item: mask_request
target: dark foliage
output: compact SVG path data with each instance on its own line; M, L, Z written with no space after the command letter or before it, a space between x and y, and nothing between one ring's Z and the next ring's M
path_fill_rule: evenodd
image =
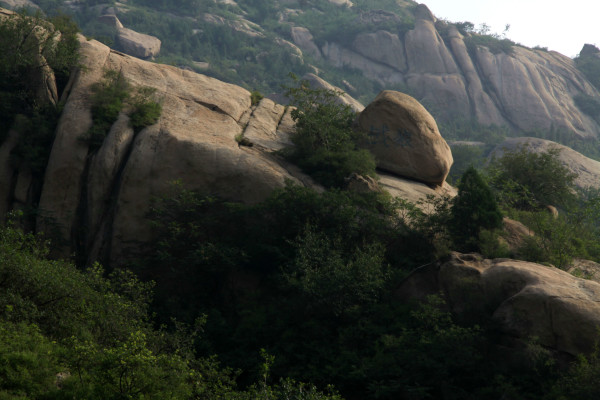
M452 238L457 250L465 252L476 251L480 250L478 243L479 237L482 230L493 230L502 227L502 216L492 192L475 168L470 166L462 176L458 186L458 195L454 200L451 211L450 230L452 234Z

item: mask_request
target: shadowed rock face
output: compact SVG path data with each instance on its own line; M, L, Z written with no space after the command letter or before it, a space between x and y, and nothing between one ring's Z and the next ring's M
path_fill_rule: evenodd
M346 66L361 70L365 76L384 85L397 84L405 85L413 96L429 107L438 119L451 120L459 117L468 119L472 118L483 124L505 125L524 132L535 130L564 129L582 137L600 135L600 125L575 106L574 97L578 95L600 96L598 92L577 69L572 59L553 51L534 50L516 46L512 47L512 53L492 53L486 46L467 46L468 40L454 26L447 26L436 19L425 5L421 4L415 9L415 27L402 37L393 32L382 30L372 33L361 33L354 38L351 48L334 41L324 43L319 49L304 28L302 37L294 42L303 50L317 53L333 65L340 67Z
M452 311L460 313L474 313L490 317L498 323L500 331L510 337L516 337L525 341L537 336L541 345L574 355L592 350L597 337L600 324L600 283L577 278L560 269L522 261L506 259L486 260L475 254L452 253L447 262L421 268L412 273L397 290L397 295L404 299L423 299L430 294L442 293Z

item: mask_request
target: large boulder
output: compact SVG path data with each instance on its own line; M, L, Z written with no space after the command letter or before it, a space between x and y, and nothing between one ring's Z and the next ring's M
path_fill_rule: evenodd
M355 39L353 45L354 49L359 53L364 56L381 63L404 72L407 69L404 45L397 34L393 34L385 30L381 30L374 33L360 33Z
M161 45L161 41L156 37L149 35L140 33L124 27L117 28L117 39L120 46L126 54L128 54L138 58L147 59L157 56L160 51Z
M416 100L410 96L396 91L383 91L364 110L360 115L358 121L359 127L368 134L364 146L375 155L378 167L403 177L410 178L430 184L439 185L443 184L453 162L451 151L448 145L441 135L434 119L424 107Z
M516 338L527 341L536 336L540 345L574 355L593 350L600 325L600 283L578 278L556 268L533 263L509 259L487 260L476 254L451 253L448 261L423 267L413 272L398 288L397 297L404 299L425 299L428 295L441 293L453 312L490 318L497 323L499 331L510 338Z

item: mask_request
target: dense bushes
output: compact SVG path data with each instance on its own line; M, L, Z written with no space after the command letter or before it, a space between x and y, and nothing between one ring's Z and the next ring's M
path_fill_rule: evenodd
M551 149L546 152L538 153L530 151L526 145L517 150L504 153L501 157L494 159L488 169L491 184L497 189L504 203L519 209L534 209L549 205L565 208L572 204L575 199L574 190L574 180L576 175L570 172L558 159L560 149Z
M192 351L196 333L183 328L171 333L153 328L148 306L152 284L141 282L129 272L118 269L107 278L99 265L80 272L71 263L45 260L47 249L42 239L9 227L2 227L0 234L0 397L12 399L195 399L277 399L334 400L339 398L335 394L325 395L312 386L285 379L274 385L270 385L268 369L258 382L245 390L238 390L235 383L235 374L226 369L221 369L214 358L197 358Z
M143 276L157 278L157 309L164 318L174 314L189 321L204 311L207 315L205 330L206 342L199 347L203 353L217 352L225 364L248 371L256 364L256 350L263 347L275 356L273 375L312 381L322 385L333 383L345 394L370 398L396 398L410 391L426 396L440 396L452 379L452 387L462 393L477 391L467 380L454 380L454 371L463 371L465 376L476 374L480 351L475 346L479 332L476 328L458 327L441 307L439 298L427 306L414 309L394 298L393 290L410 269L433 260L434 252L428 239L422 232L410 228L398 214L401 205L382 195L332 191L319 194L309 189L290 186L274 193L265 203L254 206L240 206L186 191L159 202L153 216L159 237L151 246L155 251L137 267ZM420 362L407 364L418 353ZM456 356L447 357L449 351L456 351Z
M66 16L58 16L47 21L38 14L30 15L23 13L3 18L0 24L0 97L0 144L5 138L10 128L14 128L19 133L19 142L12 152L13 163L18 165L22 162L29 167L36 178L42 178L46 166L54 136L55 129L62 106L56 103L57 99L48 96L45 79L51 79L53 73L60 92L65 85L72 68L77 65L79 43L76 38L77 26Z
M491 162L487 169L488 179L501 206L509 217L521 221L535 232L535 236L526 238L518 252L519 257L530 261L547 262L561 268L566 268L574 257L578 257L599 260L600 254L598 245L600 237L600 211L597 191L593 190L584 191L576 188L574 184L575 175L564 166L559 159L559 150L554 149L541 153L531 152L526 146L519 149L507 152ZM547 209L547 205L554 205L559 208L559 216L552 215Z

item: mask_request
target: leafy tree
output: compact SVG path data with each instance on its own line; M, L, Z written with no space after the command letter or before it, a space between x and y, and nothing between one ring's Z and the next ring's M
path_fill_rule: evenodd
M517 150L506 152L501 156L492 160L488 169L491 185L497 192L501 203L520 209L534 209L550 205L566 208L575 201L575 190L574 180L576 175L561 163L559 156L560 150L556 148L540 153L531 151L524 146Z
M366 150L357 148L357 144L362 134L352 129L352 124L356 116L350 106L341 104L338 98L342 93L324 89L311 89L307 81L300 81L298 87L289 87L286 94L296 108L292 112L292 117L296 123L296 133L291 137L295 147L287 151L288 157L321 183L328 187L342 187L345 183L345 179L353 173L357 173L361 175L375 176L375 161L373 155Z
M493 193L474 167L470 167L462 176L458 188L458 195L455 199L451 211L450 228L453 240L458 249L464 251L469 251L478 250L477 242L481 231L485 229L490 230L496 229L502 227L502 215L495 200Z
M50 393L58 392L57 381L57 374L65 371L65 367L61 364L61 346L42 335L37 326L24 323L12 323L0 319L0 399L15 399L42 398Z

